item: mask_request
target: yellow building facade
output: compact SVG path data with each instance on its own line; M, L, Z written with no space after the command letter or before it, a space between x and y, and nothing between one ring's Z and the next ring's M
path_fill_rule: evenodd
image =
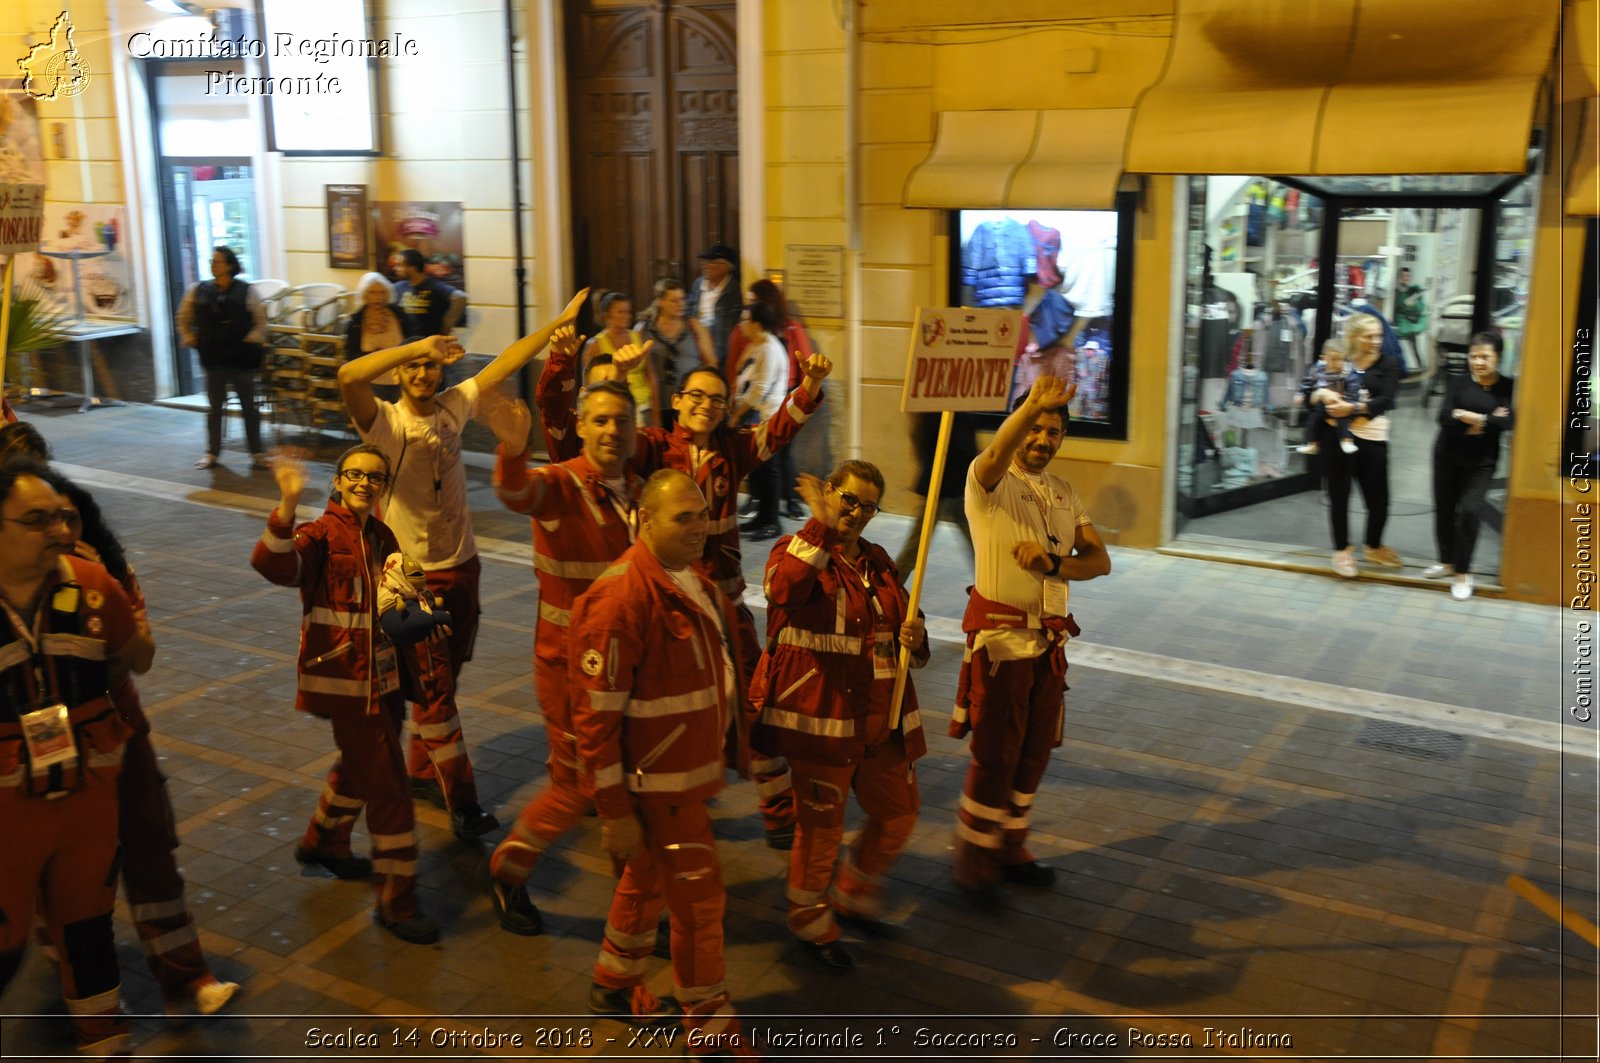
M1134 206L1129 335L1126 439L1069 439L1060 460L1109 543L1151 550L1172 541L1185 319L1186 173L1223 173L1216 161L1159 172L1131 165L1155 112L1158 88L1188 76L1236 94L1225 106L1251 107L1249 92L1273 94L1272 76L1298 88L1306 66L1327 66L1325 99L1439 97L1440 130L1476 100L1491 113L1526 114L1517 137L1537 136L1539 177L1518 374L1518 424L1507 477L1501 584L1512 598L1553 603L1571 599L1570 522L1591 495L1563 460L1587 219L1594 214L1595 2L1546 0L1510 15L1496 5L1380 0L1311 0L1294 6L1236 0L1091 0L973 5L953 0L738 0L740 232L744 280L783 271L794 247L840 248L838 315L808 315L814 339L840 363L831 428L834 454L861 454L884 467L890 509L910 511L915 464L898 398L916 307L947 305L955 242L948 207L998 207L1022 167L1070 200L1025 206L1108 209L1118 187L1131 192ZM419 54L379 61L381 154L370 157L295 157L269 151L263 138L249 152L261 248L256 275L352 286L359 272L330 268L326 185L365 185L371 199L460 202L475 351L496 352L517 333L517 229L520 225L528 328L550 315L585 278L573 276L562 6L554 0L513 3L516 46L507 52L505 6L392 0L372 6L375 34L413 37ZM37 102L52 202L122 205L137 319L149 330L154 393L171 394L172 302L164 257L149 67L128 45L134 33L196 34L138 0L101 0L67 7L92 83L77 96ZM1430 173L1445 152L1447 172L1475 172L1471 137L1366 134L1354 118L1348 128L1315 129L1314 168L1242 173ZM0 54L21 56L51 32L60 0L20 0L0 15ZM262 126L264 101L256 95L194 101L196 118ZM509 97L516 86L522 209L513 204ZM1519 81L1490 78L1514 37L1517 61L1538 65ZM1480 20L1527 20L1527 33L1482 40ZM1384 62L1366 69L1355 46L1388 20L1394 32L1370 37ZM1194 40L1243 66L1195 67ZM1366 141L1389 142L1388 168L1372 171ZM1481 71L1484 79L1457 87L1445 67ZM1010 160L997 186L995 156ZM1420 60L1444 49L1450 63ZM1224 157L1249 145L1216 145ZM1258 66L1237 48L1247 39Z

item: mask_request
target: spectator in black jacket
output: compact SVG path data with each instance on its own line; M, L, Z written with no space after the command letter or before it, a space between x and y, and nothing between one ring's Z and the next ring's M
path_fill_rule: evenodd
M239 398L253 468L266 468L261 445L259 410L255 400L255 377L261 366L267 319L260 299L247 283L238 278L242 268L235 252L227 246L217 246L211 256L212 281L202 281L187 292L178 312L178 327L183 344L196 348L205 373L208 403L207 450L194 467L207 470L217 465L221 446L222 416L230 388Z
M1439 415L1440 428L1433 452L1433 484L1438 562L1424 571L1425 578L1453 577L1452 595L1457 601L1471 598L1474 588L1470 567L1480 522L1479 514L1498 459L1501 433L1513 427L1512 401L1514 380L1497 372L1504 341L1492 331L1474 334L1468 348L1469 376L1449 377Z

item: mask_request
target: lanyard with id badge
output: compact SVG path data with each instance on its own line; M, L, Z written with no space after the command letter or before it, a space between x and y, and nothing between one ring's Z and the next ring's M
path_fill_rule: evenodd
M38 774L44 769L60 764L66 770L77 766L79 756L68 709L64 703L57 701L19 715L18 721L33 773ZM7 602L2 602L13 627L29 645L34 679L35 701L46 699L50 688L47 678L48 663L41 651L43 608L36 616L36 628L31 629ZM79 588L74 584L65 584L54 591L51 609L62 612L77 611Z
M1013 464L1007 470L1024 484L1024 498L1030 501L1040 513L1048 545L1048 552L1062 557L1069 551L1063 551L1061 540L1054 533L1051 527L1051 506L1047 497L1048 485L1042 481L1037 482L1020 473ZM1043 576L1042 581L1041 615L1047 617L1064 617L1067 613L1068 588L1067 581L1055 576Z
M871 646L874 680L894 679L897 673L897 659L898 653L896 633L890 626L877 594L865 569L858 570L841 552L836 555L843 566L862 586L873 609L873 632Z

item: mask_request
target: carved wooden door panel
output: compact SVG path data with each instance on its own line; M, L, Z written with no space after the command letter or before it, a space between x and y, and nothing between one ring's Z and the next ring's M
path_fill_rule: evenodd
M572 234L577 282L625 291L641 310L649 301L655 279L673 275L687 284L698 271L697 254L712 242L737 243L738 219L735 12L732 0L568 0L566 8L568 89L573 199Z

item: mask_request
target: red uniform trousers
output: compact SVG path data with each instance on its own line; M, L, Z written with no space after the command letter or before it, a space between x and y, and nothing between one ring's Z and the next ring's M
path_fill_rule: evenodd
M200 947L195 925L184 899L185 884L174 859L178 844L171 802L148 734L136 734L128 739L118 785L120 804L118 835L121 846L121 874L124 894L150 970L168 1004L187 1001L198 984L212 977Z
M796 834L790 857L787 895L789 928L800 940L822 943L834 941L842 935L832 910L875 919L881 915L881 878L903 850L916 824L920 799L914 767L896 738L869 748L858 763L843 766L791 758L797 807ZM843 836L848 795L852 788L867 816L867 820L835 879L835 866Z
M448 810L479 802L475 779L466 748L455 700L456 684L462 667L472 656L480 613L479 592L481 561L475 556L459 566L425 573L429 593L443 600L443 608L451 613L451 634L444 646L425 640L408 649L419 700L412 705L413 729L409 744L408 769L411 778L439 781Z
M116 768L86 772L84 787L56 800L25 796L16 786L0 789L0 821L6 824L5 856L0 862L0 990L4 989L20 964L37 900L52 940L61 944L58 967L64 999L72 1020L80 1052L104 1056L125 1049L129 1027L120 1005L120 977L112 924L117 866L117 791Z
M564 710L546 711L547 747L547 778L545 786L526 804L505 838L490 856L490 872L500 883L513 886L527 882L540 855L580 823L594 805L591 798L584 795L574 737L564 729L569 714ZM541 706L565 706L568 700L566 659L552 660L537 655L534 664L535 689ZM551 726L552 714L557 722Z
M119 809L117 830L123 891L150 970L167 1004L186 1003L199 984L213 977L201 951L194 922L184 900L185 884L174 858L179 843L165 777L161 774L133 682L124 678L113 692L120 712L135 730L126 742L117 783ZM41 924L39 941L58 960L59 949Z
M954 877L958 884L971 889L999 881L1004 866L1032 860L1025 846L1033 801L1053 749L1062 743L1066 660L1059 641L1037 657L991 661L987 649L972 650L958 678L957 704L967 706L971 725L971 760L959 806Z
M793 826L796 822L794 782L788 761L782 756L768 757L751 750L750 773L756 784L764 829L770 832ZM761 644L751 611L741 600L736 600L734 613L738 620L736 636L739 640L744 689L749 690L761 653ZM747 735L754 719L740 721Z
M394 921L418 914L415 886L418 853L413 810L398 736L404 719L404 701L394 695L380 699L378 713L337 709L330 720L340 755L330 770L321 797L301 842L304 846L330 856L349 856L352 829L364 806L372 845L373 879L379 913Z
M747 1055L725 983L723 924L726 900L708 809L704 801L675 804L665 795L642 796L635 807L643 829L643 845L625 867L612 899L600 953L593 972L593 982L612 989L642 985L646 960L654 948L660 912L664 904L669 914L674 994L684 1010L684 1029L705 1034L702 1052L732 1049L737 1056Z

